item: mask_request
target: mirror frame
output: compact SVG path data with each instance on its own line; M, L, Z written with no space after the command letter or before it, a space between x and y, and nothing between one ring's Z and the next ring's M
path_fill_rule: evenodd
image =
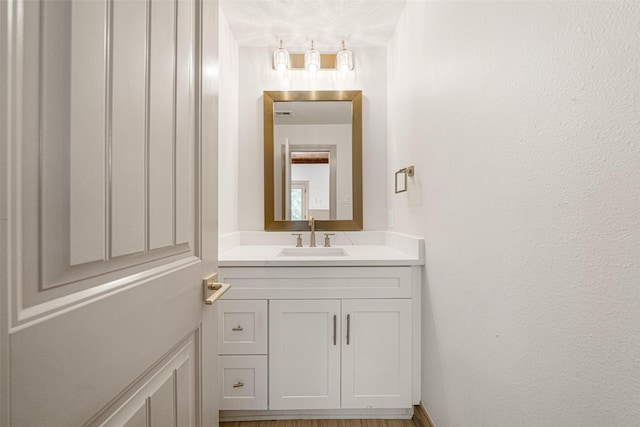
M352 106L352 220L316 220L316 230L325 231L358 231L363 229L362 170L362 91L263 91L264 136L264 230L269 231L309 231L308 221L275 220L274 191L274 102L315 101L350 101Z

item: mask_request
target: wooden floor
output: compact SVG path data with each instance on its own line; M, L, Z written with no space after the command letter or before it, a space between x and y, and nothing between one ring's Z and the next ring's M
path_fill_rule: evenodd
M414 409L413 419L397 420L369 419L326 420L290 420L266 421L220 422L219 427L434 427L427 413L421 405L416 405Z
M411 419L402 420L356 419L350 420L290 420L268 421L221 422L219 427L417 427Z

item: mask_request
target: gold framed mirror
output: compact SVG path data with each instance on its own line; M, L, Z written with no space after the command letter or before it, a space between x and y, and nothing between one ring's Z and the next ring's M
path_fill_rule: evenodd
M314 217L317 230L335 230L340 231L363 230L362 175L362 91L265 91L263 95L264 113L264 204L265 231L309 230L309 217Z

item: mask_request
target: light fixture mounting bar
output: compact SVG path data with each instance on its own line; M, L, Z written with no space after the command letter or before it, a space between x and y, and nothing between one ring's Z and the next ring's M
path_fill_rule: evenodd
M331 70L335 71L337 69L336 56L335 54L324 54L320 53L320 70ZM291 65L290 69L295 70L305 70L304 58L304 54L298 54L290 53L289 56Z

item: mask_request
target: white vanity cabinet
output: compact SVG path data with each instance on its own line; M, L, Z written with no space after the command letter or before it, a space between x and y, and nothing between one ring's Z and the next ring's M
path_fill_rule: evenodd
M412 376L411 301L406 299L360 299L354 300L270 300L269 312L270 332L269 355L269 405L269 409L392 408L411 408Z
M239 409L251 411L223 411L220 419L235 420L310 415L324 417L358 414L363 417L410 416L413 405L419 403L420 353L420 267L413 265L395 266L258 266L252 267L220 266L219 280L232 285L221 301L229 303L237 313L226 316L233 321L220 328L232 327L242 312L250 312L258 301L267 305L267 384L262 392L268 396L267 410L256 400L242 400L241 407L222 403L221 409ZM233 358L242 357L241 349L236 349Z

